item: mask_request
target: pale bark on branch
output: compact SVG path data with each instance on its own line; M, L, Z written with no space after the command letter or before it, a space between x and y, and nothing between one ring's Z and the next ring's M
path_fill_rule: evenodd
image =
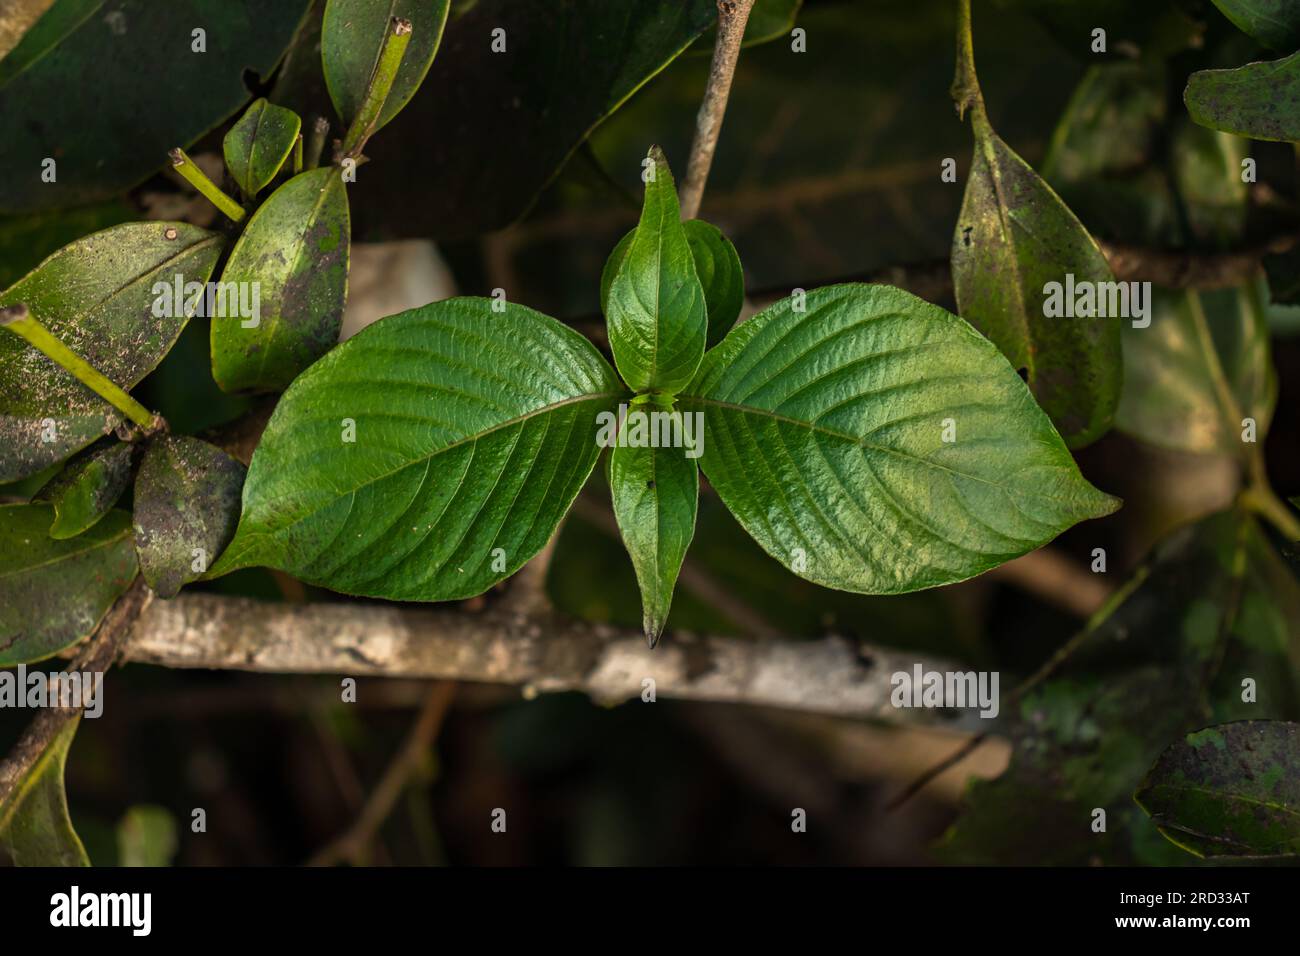
M170 667L461 680L521 685L527 697L540 692L580 691L605 704L641 697L646 679L653 679L656 696L765 706L886 721L937 722L958 728L962 723L924 710L899 710L890 704L891 675L922 662L927 669L952 670L954 664L903 651L861 646L837 635L815 640L743 639L674 632L666 643L651 651L640 632L584 623L551 612L525 613L510 605L493 605L477 613L458 608L430 608L348 602L289 605L204 594L184 594L170 601L156 601L142 617L123 653L124 660Z

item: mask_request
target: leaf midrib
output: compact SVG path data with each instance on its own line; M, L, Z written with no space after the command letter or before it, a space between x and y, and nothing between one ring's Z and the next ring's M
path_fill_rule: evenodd
M437 456L471 442L477 442L498 431L565 407L589 401L617 398L626 395L624 391L592 393L568 398L539 407L524 414L512 417L483 430L438 447L421 456L413 458L381 475L375 476L330 499L331 504L346 495L355 495L369 486L385 480L413 465L429 461ZM268 537L281 533L301 523L322 510L323 506L307 512L287 523L270 530L249 531L249 538Z
M712 398L683 395L680 399L684 402L692 402L754 415L797 426L871 451L884 453L962 478L980 482L998 489L1004 489L1003 485L984 477L959 471L949 467L888 446L880 445L852 435L755 406L749 406ZM1038 495L1042 500L1066 503L1070 500L1046 495Z

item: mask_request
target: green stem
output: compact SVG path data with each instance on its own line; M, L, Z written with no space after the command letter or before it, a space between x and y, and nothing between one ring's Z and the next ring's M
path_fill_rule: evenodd
M303 171L304 165L304 148L303 137L300 132L295 141L293 153L293 174L297 175Z
M393 16L389 23L379 55L360 109L342 143L341 152L344 157L357 158L377 125L411 37L412 26L409 20Z
M1269 522L1290 541L1300 541L1300 516L1281 500L1267 483L1256 480L1241 493L1240 500L1243 505Z
M0 325L21 337L115 407L134 423L147 430L153 430L158 424L157 417L73 351L46 329L29 311L27 305L17 304L0 310Z
M972 124L978 131L988 126L986 110L975 67L971 10L971 0L958 0L958 20L956 70L950 92L960 116L964 116L967 109L972 111Z
M193 161L180 147L169 152L175 171L190 183L201 194L211 202L224 214L234 222L241 222L247 214L243 207L218 187Z
M309 170L319 166L330 126L329 121L323 117L317 117L313 124L305 153L305 168Z

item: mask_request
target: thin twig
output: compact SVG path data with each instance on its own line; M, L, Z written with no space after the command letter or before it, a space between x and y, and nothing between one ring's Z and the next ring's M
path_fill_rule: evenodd
M431 686L419 713L401 748L392 760L353 825L346 831L317 852L308 862L308 866L328 866L345 860L356 865L364 864L366 848L392 811L412 775L417 771L437 736L455 693L456 683L448 681L438 681Z
M68 669L69 673L103 674L110 668L136 622L153 601L153 594L142 578L138 578L109 610ZM0 805L6 800L13 789L30 769L68 721L78 716L82 710L82 706L68 707L52 705L41 712L32 722L0 765Z
M718 0L719 17L714 51L704 97L697 118L696 129L685 180L680 192L681 214L683 221L698 217L705 187L714 156L745 31L754 0Z
M1055 673L1146 580L1150 572L1150 566L1144 564L1093 613L1086 625L1063 645L1033 674L1013 690L1008 696L1006 706L1013 709L1030 692ZM991 731L985 731L971 738L950 755L922 773L886 805L885 810L892 811L903 805L944 772L964 759L992 736Z

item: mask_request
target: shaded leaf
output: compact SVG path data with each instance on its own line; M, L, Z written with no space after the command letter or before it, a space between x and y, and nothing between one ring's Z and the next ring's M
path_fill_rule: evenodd
M734 325L743 306L745 293L743 271L739 257L733 245L715 226L702 220L692 219L683 224L697 274L703 288L707 315L706 349L715 346ZM636 232L634 228L621 239L607 260L602 272L600 298L602 312L608 312L609 291L614 278L626 257Z
M794 311L794 299L783 299L739 326L707 355L679 408L704 413L706 439L700 464L712 485L743 526L768 553L805 578L826 586L864 593L898 593L964 580L1042 545L1076 522L1112 513L1119 503L1088 484L1026 387L994 346L954 315L902 291L884 286L840 285L807 292L805 312Z
M211 327L212 372L223 391L284 389L295 376L337 343L346 299L350 241L350 220L347 194L339 169L331 166L303 172L276 189L255 213L231 253L221 277L222 285L234 283L236 288L258 289L259 315L253 318L232 316L214 318Z
M89 867L90 862L69 818L64 782L67 754L80 722L80 716L66 722L31 768L16 784L8 799L0 804L0 842L16 866L69 867Z
M1300 45L1300 7L1291 0L1212 0L1217 8L1238 28L1266 46L1279 50L1291 50Z
M703 356L708 329L704 290L696 273L693 254L680 218L680 209L672 175L663 152L657 147L651 149L653 177L646 185L642 216L627 251L610 284L605 310L610 344L619 373L634 391L675 394L691 380Z
M1024 369L1033 394L1070 447L1081 447L1099 438L1109 427L1120 395L1120 321L1115 317L1048 317L1049 283L1057 283L1061 298L1068 280L1097 284L1114 282L1108 264L1095 242L1056 193L977 116L974 159L951 250L954 287L960 314L996 343L1015 368Z
M446 26L442 52L411 104L401 137L377 137L366 150L384 175L359 175L356 200L360 208L402 211L394 225L402 236L448 238L472 236L504 226L520 216L588 133L689 45L716 17L716 0L565 0L482 0ZM491 46L494 29L505 30L506 53L494 53ZM464 150L465 142L492 142L491 150Z
M1116 419L1117 427L1153 445L1183 451L1225 454L1240 458L1248 456L1252 447L1242 442L1243 418L1256 420L1258 441L1263 441L1277 400L1277 381L1270 355L1269 328L1259 284L1251 281L1238 288L1201 293L1191 290L1155 292L1150 327L1124 329L1125 387Z
M325 10L321 38L322 65L328 90L345 128L353 123L362 104L392 17L408 19L412 25L411 39L374 130L382 128L409 102L421 85L435 57L448 16L449 0L328 0Z
M257 564L283 569L305 581L347 593L403 600L447 600L477 595L515 571L545 544L597 461L596 417L627 394L606 362L582 336L547 317L512 303L499 313L488 299L461 298L442 301L381 320L337 347L298 378L280 400L252 460L243 495L243 511L236 537L211 572L213 576Z
M142 575L151 588L162 598L172 597L187 583L201 577L231 541L240 515L240 496L246 472L242 464L217 447L191 437L163 435L149 442L135 485L134 524L135 545Z
M1300 586L1250 517L1235 511L1216 515L1172 534L1141 567L1137 586L1082 641L1060 669L1023 699L1008 728L1014 748L1010 767L996 780L972 782L960 817L938 849L945 862L1013 865L1186 864L1186 855L1161 838L1152 822L1131 800L1134 791L1168 742L1198 726L1252 716L1292 720L1300 708ZM1249 676L1259 681L1258 702L1242 702L1242 678ZM1094 808L1107 811L1106 832L1091 832Z
M657 642L667 621L677 577L695 529L699 484L697 461L687 456L685 447L638 447L617 445L612 449L610 482L614 512L639 582L643 612L643 628L652 647ZM681 425L681 413L655 410L671 416ZM649 406L641 406L636 411L650 412ZM621 427L633 427L630 421Z
M53 539L74 538L92 526L107 514L124 492L131 479L132 447L128 444L115 441L102 447L92 447L75 456L54 479L42 488L33 500L53 505L54 519L48 532Z
M102 0L9 0L0 17L0 87L54 47L82 22L102 6Z
M91 633L109 607L127 588L137 573L136 555L131 543L129 513L115 509L78 538L57 541L48 535L54 514L49 506L30 504L0 505L0 666L28 663L48 657L70 647Z
M117 826L116 831L119 861L119 865L127 867L163 867L171 865L178 847L178 829L173 815L165 807L145 804L138 804L129 808Z
M185 223L145 222L121 225L85 237L65 246L0 296L0 305L24 303L47 329L119 386L129 390L156 366L179 336L193 308L155 308L161 288L172 289L175 283L207 282L221 250L222 237ZM121 421L118 413L83 384L14 334L0 334L0 481L13 480L34 473L88 445Z
M1185 103L1193 120L1203 126L1254 139L1277 141L1300 141L1300 52L1281 60L1255 63L1234 69L1203 70L1192 74L1184 94Z
M12 212L73 206L102 200L138 183L164 165L168 148L192 143L248 101L245 72L268 78L307 8L309 0L264 4L215 0L105 0L96 10L67 30L41 56L32 58L0 87L0 167L9 172L0 183L0 210ZM43 159L57 157L57 181L42 182ZM192 30L205 29L206 53L194 54Z
M1165 750L1133 797L1169 840L1199 857L1268 857L1300 855L1300 724L1253 719L1211 727L1190 734Z
M301 128L301 118L293 111L271 104L263 97L253 102L243 116L227 133L223 141L224 158L229 173L246 197L253 198L273 179L283 166L295 144Z

